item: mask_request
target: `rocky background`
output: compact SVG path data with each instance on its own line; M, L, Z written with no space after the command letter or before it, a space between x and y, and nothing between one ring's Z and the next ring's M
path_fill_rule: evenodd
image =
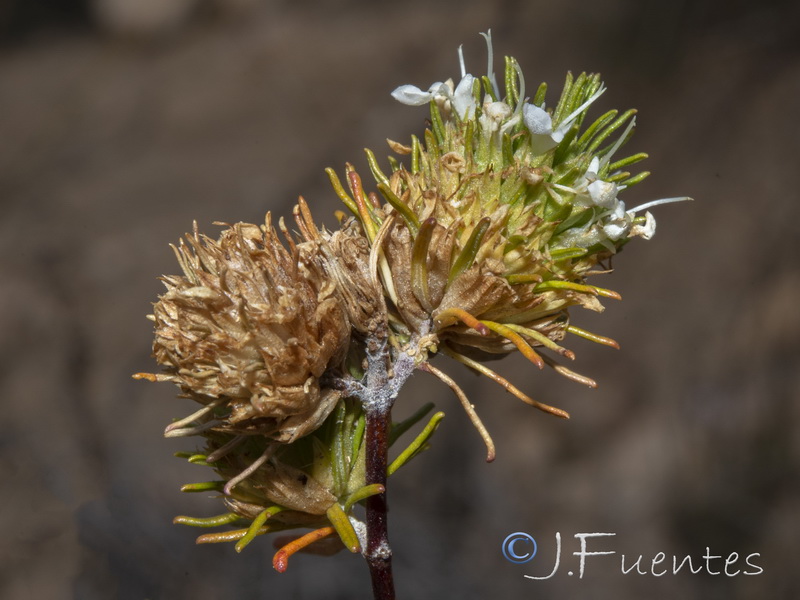
M0 4L0 395L0 532L0 597L10 599L369 598L368 574L362 560L344 553L331 558L298 556L282 576L271 570L271 540L262 537L238 556L230 545L194 546L195 530L170 524L174 514L203 516L222 513L218 500L179 493L179 484L206 479L205 471L170 456L193 442L162 439L163 426L189 407L168 386L130 380L131 372L152 370L150 324L144 317L161 288L156 276L178 269L169 246L196 221L211 234L214 221L261 221L266 211L285 216L301 192L327 223L338 206L322 168L350 161L365 169L364 146L386 153L385 138L404 140L422 128L426 112L394 103L388 93L402 82L424 86L458 70L456 48L463 43L470 71L483 73L486 49L477 32L492 28L497 53L517 56L531 85L548 80L553 103L566 70L601 71L609 88L596 109L638 107L640 124L630 150L650 152L651 178L624 197L629 206L654 198L688 194L696 202L657 208L659 231L653 242L634 240L614 262L618 271L602 282L624 295L601 315L573 313L573 323L620 340L620 352L572 339L577 369L599 380L600 389L588 390L512 358L496 367L530 395L569 410L574 418L565 423L532 410L498 388L447 362L438 363L466 386L498 444L498 460L487 466L482 444L448 390L424 373L415 377L396 409L400 417L430 399L448 413L429 452L393 477L389 502L399 598L786 599L800 597L800 368L798 136L797 112L800 89L800 12L795 2L485 1L405 2L208 0L6 0ZM740 555L729 571L748 569L743 557L755 552L761 575L621 574L619 554L649 570L653 556L692 556L698 566L707 549L714 556ZM500 553L500 542L514 531L530 532L539 542L539 555L525 566L509 564ZM590 557L578 579L575 532L614 532L617 537L589 541L589 550L615 550L617 555ZM557 531L563 540L561 570L547 582L524 579L552 571Z

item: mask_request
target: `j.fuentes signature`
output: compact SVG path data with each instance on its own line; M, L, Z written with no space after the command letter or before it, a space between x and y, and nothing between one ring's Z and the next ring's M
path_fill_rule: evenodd
M712 554L711 547L706 547L703 555L668 556L662 551L650 557L641 554L634 557L620 554L620 569L623 576L632 573L659 577L670 574L676 575L682 572L697 574L702 572L712 575L724 575L730 577L741 575L760 575L765 571L756 561L762 556L757 551L744 556L735 551L725 555ZM538 554L538 544L531 534L523 532L515 532L506 537L501 546L502 553L509 562L520 564L528 563ZM579 541L579 550L571 553L578 558L578 577L583 578L586 572L587 558L594 557L616 555L617 551L608 549L589 550L589 539L616 537L615 533L575 533L574 538ZM525 574L523 577L534 580L545 580L553 577L560 571L562 560L562 541L560 532L556 532L555 537L556 549L555 560L551 571L545 575L533 575ZM573 570L568 570L567 575L571 576L575 574Z

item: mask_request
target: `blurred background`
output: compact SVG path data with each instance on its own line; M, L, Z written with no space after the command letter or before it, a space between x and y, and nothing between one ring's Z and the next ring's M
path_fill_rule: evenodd
M623 196L629 207L653 198L690 194L696 202L657 208L659 233L650 243L635 239L614 262L617 272L598 282L623 294L601 316L573 310L573 324L618 339L619 352L573 338L577 369L600 382L592 391L511 357L495 367L529 395L572 412L569 423L535 412L495 386L442 359L436 363L465 385L498 444L498 459L488 466L482 444L450 392L425 373L414 377L395 409L401 418L429 399L448 413L428 452L391 478L391 527L398 598L786 599L800 597L800 369L798 133L800 86L800 11L796 2L476 1L420 2L199 0L2 0L0 8L0 380L3 401L0 423L0 597L10 599L369 598L369 577L362 559L343 553L329 559L300 555L281 576L271 568L272 544L262 537L237 556L231 545L194 546L196 530L170 524L174 514L206 516L223 512L218 500L179 492L180 484L207 479L207 471L170 456L194 442L162 439L163 426L189 408L169 386L131 380L132 372L153 370L151 324L144 318L162 288L156 276L178 270L169 246L196 222L214 236L213 220L261 222L266 211L285 216L300 193L329 225L338 204L322 168L350 161L365 171L364 146L386 155L386 137L402 141L423 128L426 111L394 103L388 93L403 82L423 86L459 73L456 50L461 43L471 72L484 73L485 47L477 32L492 28L496 54L518 57L532 90L539 81L550 81L553 104L566 71L600 71L609 88L592 114L614 107L639 109L638 131L628 149L651 153L644 167L655 174ZM761 575L622 575L620 553L629 567L640 554L644 571L659 552L701 563L706 550L713 556L740 555L730 572L748 568L743 558L755 552ZM504 537L526 531L539 541L538 557L524 566L507 563L499 549ZM589 542L589 550L616 550L616 556L589 557L583 580L577 577L575 532L614 532L617 537ZM563 540L561 571L544 582L523 578L552 571L557 531Z

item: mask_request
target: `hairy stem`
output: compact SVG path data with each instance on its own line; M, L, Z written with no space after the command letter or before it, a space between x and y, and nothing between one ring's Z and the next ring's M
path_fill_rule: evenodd
M379 600L393 600L395 596L391 563L391 551L388 540L387 519L387 507L386 492L369 497L366 504L367 545L364 554L368 564L372 580L374 599ZM368 408L366 415L366 479L368 483L386 485L390 415L390 406Z

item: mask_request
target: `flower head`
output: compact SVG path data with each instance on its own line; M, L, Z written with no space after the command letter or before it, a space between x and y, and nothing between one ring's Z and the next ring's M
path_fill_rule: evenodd
M195 232L174 248L184 275L163 277L167 291L154 306L155 338L153 349L156 360L167 370L165 375L140 375L153 380L167 380L175 383L187 394L205 406L203 410L168 427L168 435L186 435L208 428L264 434L287 443L316 429L332 410L340 394L324 386L319 379L327 369L338 367L347 351L351 326L335 282L324 269L318 245L312 242L295 244L287 234L288 250L281 242L268 217L264 226L240 223L227 228L216 241Z
M491 38L486 34L490 65L481 79L468 74L460 50L461 82L435 83L426 93L412 86L399 86L392 95L406 105L430 104L430 126L421 140L413 135L410 144L389 143L396 153L411 157L407 166L392 158L392 173L385 174L369 151L369 165L383 199L366 192L350 166L347 173L352 197L332 174L333 187L361 222L373 249L396 326L407 329L408 335L428 333L430 355L440 350L476 369L485 369L476 359L518 350L539 366L549 364L563 375L594 387L594 382L563 367L540 350L574 359L559 343L569 331L613 346L617 343L571 326L569 308L575 306L601 311L600 297L619 298L617 293L585 282L597 265L603 265L633 237L651 238L656 229L652 214L637 215L643 208L677 199L664 200L627 210L619 194L644 179L648 173L632 174L625 169L647 157L642 153L616 159L615 154L633 133L635 111L609 111L589 122L587 113L606 89L597 75L568 75L559 100L551 110L545 107L546 84L540 85L532 99L526 96L525 80L515 58L505 57L505 93L502 97L493 73Z

